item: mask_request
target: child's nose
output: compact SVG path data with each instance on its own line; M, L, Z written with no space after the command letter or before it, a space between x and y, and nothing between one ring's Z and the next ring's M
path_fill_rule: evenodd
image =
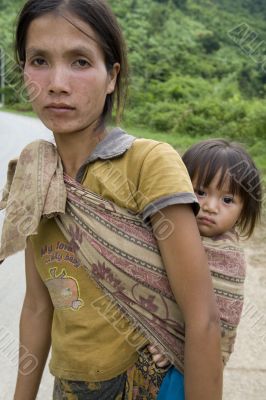
M216 199L212 198L206 198L203 204L202 205L202 209L207 212L216 213L218 212L218 203Z

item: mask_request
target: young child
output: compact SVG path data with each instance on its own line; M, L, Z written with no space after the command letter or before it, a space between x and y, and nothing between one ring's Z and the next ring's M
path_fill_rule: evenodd
M262 199L262 191L259 173L254 163L248 154L240 145L220 139L210 139L194 145L185 152L183 159L191 178L194 190L200 204L200 210L196 218L199 230L207 253L216 296L222 320L226 317L227 321L235 319L235 330L239 322L243 304L243 296L234 302L235 308L226 307L225 303L219 299L220 293L217 287L217 274L209 246L212 241L214 246L221 240L233 239L238 241L238 236L249 238L252 234L256 224L260 218ZM172 366L164 379L157 400L177 399L184 400L184 392L183 375ZM245 270L242 281L234 281L233 276L228 284L233 293L237 289L239 294L243 289ZM222 349L230 335L229 331L224 331L222 322ZM228 274L228 266L225 261L224 265L219 265L219 273ZM225 358L223 353L224 366L229 358L229 353ZM231 339L235 340L235 332ZM227 251L231 251L230 245ZM235 311L236 315L232 316Z

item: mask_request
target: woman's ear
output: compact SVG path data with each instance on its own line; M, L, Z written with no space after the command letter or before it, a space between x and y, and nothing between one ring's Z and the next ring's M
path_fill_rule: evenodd
M110 94L114 92L118 75L119 75L120 69L120 65L119 63L115 63L112 68L108 73L109 77L108 79L109 79L107 90L107 94Z

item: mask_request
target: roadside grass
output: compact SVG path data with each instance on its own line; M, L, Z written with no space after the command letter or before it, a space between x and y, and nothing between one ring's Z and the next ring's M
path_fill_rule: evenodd
M151 131L143 128L136 128L125 126L121 126L128 132L135 136L140 137L166 142L172 145L179 153L181 155L193 144L206 139L210 138L210 136L204 135L193 136L193 137L183 134L177 133L177 134L157 132ZM246 149L251 156L260 172L264 195L263 208L263 213L265 218L266 212L266 205L265 201L266 197L266 151L265 153L266 145L266 140L260 140L258 139L255 144L249 145L246 143L241 143ZM213 138L216 136L212 136Z
M185 134L177 133L168 133L156 132L148 130L144 128L138 128L126 126L121 126L128 132L135 136L140 137L166 142L170 144L182 155L186 149L195 143L199 142L199 141L208 139L215 136L204 135L190 136ZM265 188L266 186L266 151L265 153L266 145L266 140L258 139L255 144L251 145L247 143L242 143L252 157L259 170L261 171L263 178ZM230 140L230 138L225 138Z
M180 154L183 154L185 150L193 144L201 140L208 139L208 136L200 135L192 137L184 134L176 133L167 133L152 131L148 129L143 128L126 126L122 126L122 129L126 130L129 133L137 137L142 137L147 139L151 139L159 141L166 142L173 146Z
M124 125L120 127L125 130L129 133L137 137L141 137L169 143L171 145L182 155L187 148L193 144L211 137L207 135L203 135L189 136L185 134L181 133L168 133L152 131L149 129ZM266 157L265 153L266 145L266 139L257 139L256 143L250 145L243 143L247 150L251 155L260 171L261 171L264 188L266 188ZM36 117L36 114L32 111L28 111L18 110L13 108L3 107L0 111L15 113L15 114L33 117Z
M8 112L13 113L19 115L34 117L36 117L36 113L32 111L19 110L11 107L7 107L5 106L0 108L0 112Z

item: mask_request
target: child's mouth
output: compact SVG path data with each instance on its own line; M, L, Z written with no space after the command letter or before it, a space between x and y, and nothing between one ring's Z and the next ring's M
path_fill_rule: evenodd
M202 223L207 225L211 225L215 224L215 221L213 219L205 217L202 217L198 218L198 221Z

